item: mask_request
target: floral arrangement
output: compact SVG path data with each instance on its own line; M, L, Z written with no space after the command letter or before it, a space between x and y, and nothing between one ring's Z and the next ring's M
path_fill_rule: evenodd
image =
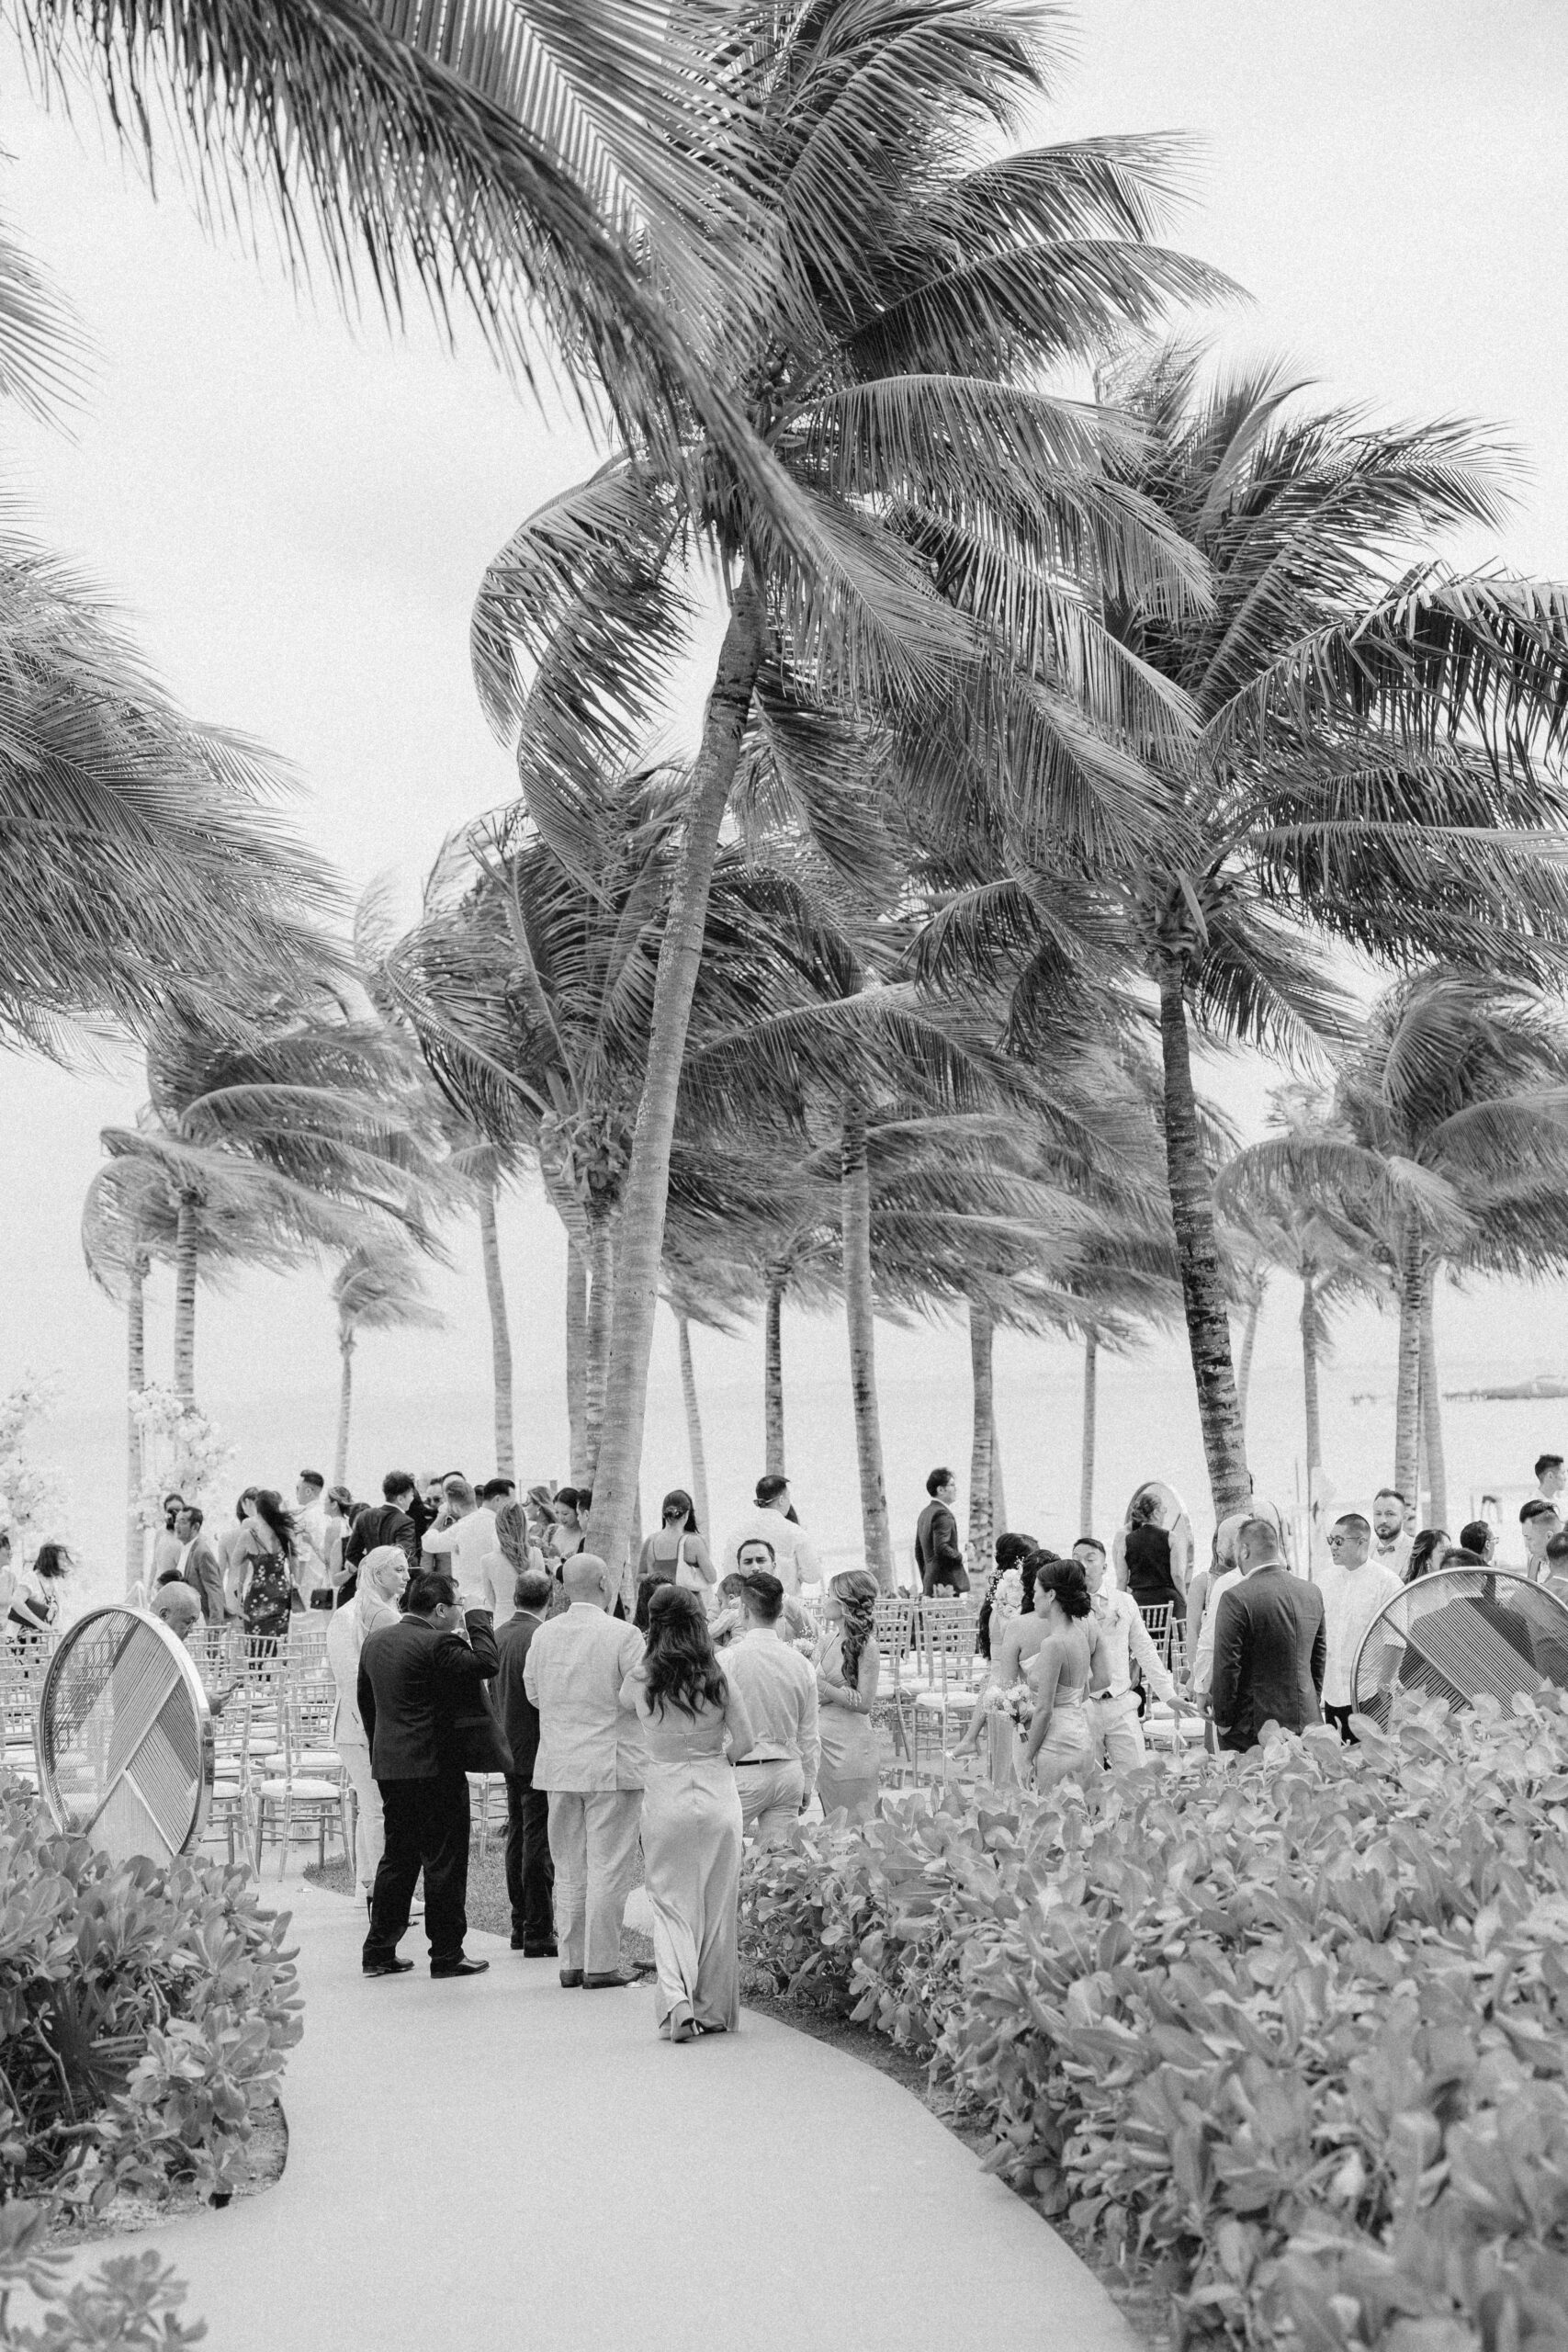
M1020 1681L1008 1689L1002 1695L1002 1704L1009 1720L1020 1733L1028 1733L1038 1705L1037 1694L1027 1681Z
M28 1374L0 1400L0 1532L19 1535L59 1528L63 1510L62 1491L55 1473L34 1463L24 1449L30 1426L52 1408L58 1395L58 1383Z
M206 1506L232 1462L234 1451L198 1406L165 1385L152 1385L130 1396L130 1409L139 1433L143 1473L136 1510L142 1527L156 1529L164 1525L163 1496L171 1490Z
M1022 1611L1023 1584L1021 1570L1012 1566L998 1577L992 1590L991 1636L994 1652L1000 1631Z

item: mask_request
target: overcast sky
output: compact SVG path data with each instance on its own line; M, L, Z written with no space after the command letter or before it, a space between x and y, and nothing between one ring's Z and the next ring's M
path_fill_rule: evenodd
M172 185L157 204L85 129L40 113L11 59L0 110L0 201L73 299L98 348L92 404L73 441L5 421L6 481L44 542L81 561L130 616L150 662L194 711L249 729L292 761L304 783L299 822L355 888L390 865L412 891L445 831L509 791L509 764L480 720L466 661L468 608L484 562L523 515L591 461L582 437L511 394L476 349L452 360L423 329L398 345L291 292L279 271L204 234ZM1288 354L1339 397L1393 419L1460 412L1496 420L1529 460L1520 506L1495 553L1538 573L1568 578L1568 368L1563 304L1565 74L1561 8L1545 0L1376 0L1100 2L1079 12L1079 62L1050 121L1054 134L1181 128L1201 142L1194 198L1175 238L1236 277L1255 299L1221 322L1237 350ZM85 1284L74 1229L101 1124L134 1110L134 1073L85 1078L8 1065L0 1189L9 1279L0 1336L0 1382L24 1363L60 1368L83 1407L109 1407L119 1389L120 1320ZM331 1342L320 1283L258 1283L203 1320L203 1362L220 1390L287 1371ZM482 1301L468 1256L440 1287L454 1325L436 1340L378 1342L386 1380L471 1382L484 1367ZM558 1329L559 1246L548 1213L525 1202L508 1211L508 1262L525 1329ZM908 1373L948 1361L953 1340L924 1333L889 1342L891 1363ZM823 1332L800 1361L837 1363L837 1336ZM1524 1369L1556 1360L1545 1330Z

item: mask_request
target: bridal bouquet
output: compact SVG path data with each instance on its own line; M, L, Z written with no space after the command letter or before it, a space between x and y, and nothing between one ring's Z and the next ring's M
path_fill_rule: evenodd
M1021 1732L1027 1732L1032 1724L1038 1702L1034 1690L1026 1681L1019 1681L1001 1695L1001 1707L1015 1728Z

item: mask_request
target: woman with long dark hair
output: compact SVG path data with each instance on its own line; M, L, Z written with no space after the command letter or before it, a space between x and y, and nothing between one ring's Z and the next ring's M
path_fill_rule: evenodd
M1026 1763L1034 1765L1036 1789L1042 1792L1069 1776L1081 1776L1093 1758L1092 1737L1086 1705L1091 1684L1097 1690L1110 1687L1110 1668L1083 1566L1077 1559L1053 1560L1038 1568L1034 1589L1034 1611L1044 1631L1032 1675L1036 1704L1026 1745Z
M642 1598L644 1587L666 1582L700 1594L705 1599L716 1587L717 1572L699 1530L693 1498L685 1490L676 1489L665 1495L660 1507L660 1527L645 1540L639 1555L637 1570L638 1623L647 1615Z
M1448 1531L1438 1527L1422 1529L1414 1537L1404 1578L1405 1584L1413 1583L1436 1571L1443 1563L1446 1553L1452 1547L1453 1540Z
M821 1753L817 1791L827 1816L842 1808L852 1823L869 1818L876 1803L880 1761L872 1716L879 1683L880 1659L874 1629L874 1611L880 1590L876 1578L865 1570L849 1570L830 1578L822 1603L823 1630L812 1656L818 1677Z
M739 2020L738 1892L741 1852L741 1809L732 1766L724 1753L727 1733L733 1755L744 1755L757 1736L746 1710L715 1655L703 1603L695 1593L662 1582L649 1595L646 1656L622 1685L621 1704L636 1710L644 1726L647 1745L641 1828L646 1889L652 1910L659 2031L672 2042L685 2042L703 2033L735 2030Z
M1168 1515L1168 1491L1156 1481L1139 1489L1129 1503L1125 1528L1120 1532L1121 1566L1124 1567L1126 1587L1140 1609L1168 1607L1172 1623L1185 1622L1185 1577L1177 1577L1171 1530L1163 1522Z
M249 1647L256 1657L273 1657L288 1633L289 1615L295 1604L297 1542L295 1521L276 1490L259 1489L254 1496L252 1512L234 1554L240 1604Z

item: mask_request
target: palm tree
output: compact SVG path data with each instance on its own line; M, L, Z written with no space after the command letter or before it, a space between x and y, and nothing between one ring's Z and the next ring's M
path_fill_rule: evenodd
M7 529L0 533L0 655L7 676L10 721L0 756L0 839L5 854L7 912L0 955L0 1046L67 1060L81 1048L82 1034L120 1024L145 1036L158 1018L189 1013L243 1028L252 991L269 988L278 969L335 970L339 959L301 919L331 909L334 889L319 858L295 842L265 805L280 789L280 771L244 739L187 719L149 678L95 591L69 569Z
M1047 22L987 0L831 0L830 6L761 21L725 51L738 112L712 150L758 197L773 263L769 299L728 313L709 349L714 368L773 450L811 528L808 546L695 434L679 474L626 455L533 516L491 565L476 609L473 645L481 695L499 732L516 743L532 813L568 854L583 847L583 772L612 764L642 741L687 621L684 568L694 549L706 552L725 592L727 625L690 779L626 1193L611 1383L611 1439L595 1481L595 1542L615 1560L623 1555L641 1441L653 1313L681 1073L722 822L750 746L760 742L780 790L833 835L843 803L821 723L836 707L902 712L910 763L935 791L952 769L931 753L932 705L953 707L960 682L975 759L1010 763L1023 740L1049 745L1053 821L1074 838L1127 816L1139 782L1135 758L1097 739L1084 704L1158 734L1180 719L1144 669L1107 654L1066 579L1079 558L1179 603L1190 572L1119 492L1105 500L1091 462L1100 420L1035 388L1036 371L1216 280L1146 242L1175 160L1157 141L1095 141L999 160L980 148L980 132L1021 118L1055 63ZM1000 645L1022 600L1044 619L1039 675L1015 679Z
M1394 985L1373 1009L1361 1046L1345 1060L1335 1096L1338 1118L1360 1163L1344 1158L1330 1175L1326 1145L1314 1154L1313 1173L1335 1182L1379 1248L1397 1293L1400 1315L1394 1484L1416 1491L1424 1417L1435 1512L1443 1495L1440 1404L1432 1317L1435 1284L1441 1268L1539 1274L1568 1261L1568 1218L1562 1204L1568 1180L1568 1033L1556 1002L1534 988L1440 967Z
M142 1163L159 1174L174 1210L175 1277L175 1386L181 1396L195 1395L195 1300L212 1216L238 1217L267 1250L286 1256L322 1247L354 1248L370 1231L396 1226L428 1249L427 1214L446 1199L446 1182L423 1126L420 1102L407 1088L405 1061L397 1041L374 1023L348 1019L322 998L276 993L268 1006L253 1006L249 1038L237 1043L225 1026L186 1016L160 1022L148 1050L149 1105L137 1127L105 1129L103 1142L112 1157Z
M540 383L538 332L590 415L672 465L694 417L756 493L784 503L787 485L705 356L724 301L743 302L764 257L745 232L754 214L754 192L713 153L737 102L682 17L647 0L470 0L414 15L396 0L329 9L293 0L257 9L243 0L177 0L152 19L126 1L47 0L26 12L20 29L44 92L69 91L82 75L97 87L114 131L150 168L166 164L188 182L207 219L228 218L248 237L264 209L301 282L321 273L351 319L358 317L364 283L391 325L421 294L444 332L466 311L499 360L529 386Z
M1263 1269L1271 1266L1293 1276L1301 1283L1300 1331L1303 1371L1307 1500L1314 1524L1323 1460L1319 1397L1319 1369L1334 1309L1352 1298L1382 1295L1388 1287L1375 1247L1351 1210L1337 1207L1319 1182L1314 1155L1321 1140L1334 1134L1334 1103L1322 1089L1299 1084L1274 1090L1269 1131L1262 1144L1241 1149L1219 1173L1214 1196L1229 1239L1233 1230L1249 1253L1255 1293L1261 1294Z
M1041 986L1087 965L1143 973L1158 996L1164 1082L1162 1125L1193 1367L1215 1511L1239 1509L1250 1489L1229 1331L1229 1289L1191 1072L1191 1036L1295 1054L1351 1035L1355 1010L1337 983L1329 942L1394 963L1438 953L1529 978L1559 970L1568 927L1568 885L1548 838L1568 812L1555 762L1568 711L1568 599L1495 573L1456 579L1424 561L1436 532L1493 520L1499 505L1495 454L1475 429L1450 424L1392 432L1344 412L1294 413L1295 384L1273 368L1201 387L1203 354L1177 348L1142 361L1112 388L1145 437L1105 451L1107 473L1129 494L1147 499L1210 572L1213 605L1175 613L1137 592L1102 594L1100 617L1126 659L1147 663L1196 716L1196 733L1145 748L1164 791L1164 822L1126 832L1089 860L1043 838L1021 845L1030 803L1014 796L1011 839L999 842L993 815L980 872L942 911L945 953L995 964L1006 956Z
M69 1060L86 1032L118 1024L141 1031L166 1006L226 1004L241 1021L249 991L281 967L333 971L337 961L326 942L301 931L301 918L329 910L335 893L320 860L291 839L269 807L288 786L280 767L244 738L188 719L147 673L99 592L8 524L0 530L0 657L6 676L9 721L0 757L0 837L6 876L6 922L0 949L0 1046ZM0 222L0 395L49 424L79 401L83 378L77 332L63 301L7 227ZM193 910L217 908L221 923L193 920Z
M381 1236L352 1251L342 1262L333 1282L332 1294L337 1311L340 1362L340 1401L334 1462L334 1482L341 1485L346 1481L353 1388L353 1361L359 1331L400 1328L434 1329L446 1320L423 1295L423 1278L417 1259L404 1242Z
M154 1262L175 1263L179 1241L180 1206L164 1168L153 1158L117 1155L96 1171L85 1196L81 1233L89 1276L127 1315L127 1399L147 1388L143 1288ZM199 1204L194 1211L197 1259L209 1282L221 1284L242 1267L289 1272L309 1253L310 1240L327 1241L339 1228L328 1203L314 1205L309 1223L295 1206L283 1215L271 1198L216 1165L208 1170ZM144 1567L144 1536L140 1513L143 1465L141 1427L128 1403L127 1590L141 1581ZM103 1141L113 1151L115 1131L105 1130Z

